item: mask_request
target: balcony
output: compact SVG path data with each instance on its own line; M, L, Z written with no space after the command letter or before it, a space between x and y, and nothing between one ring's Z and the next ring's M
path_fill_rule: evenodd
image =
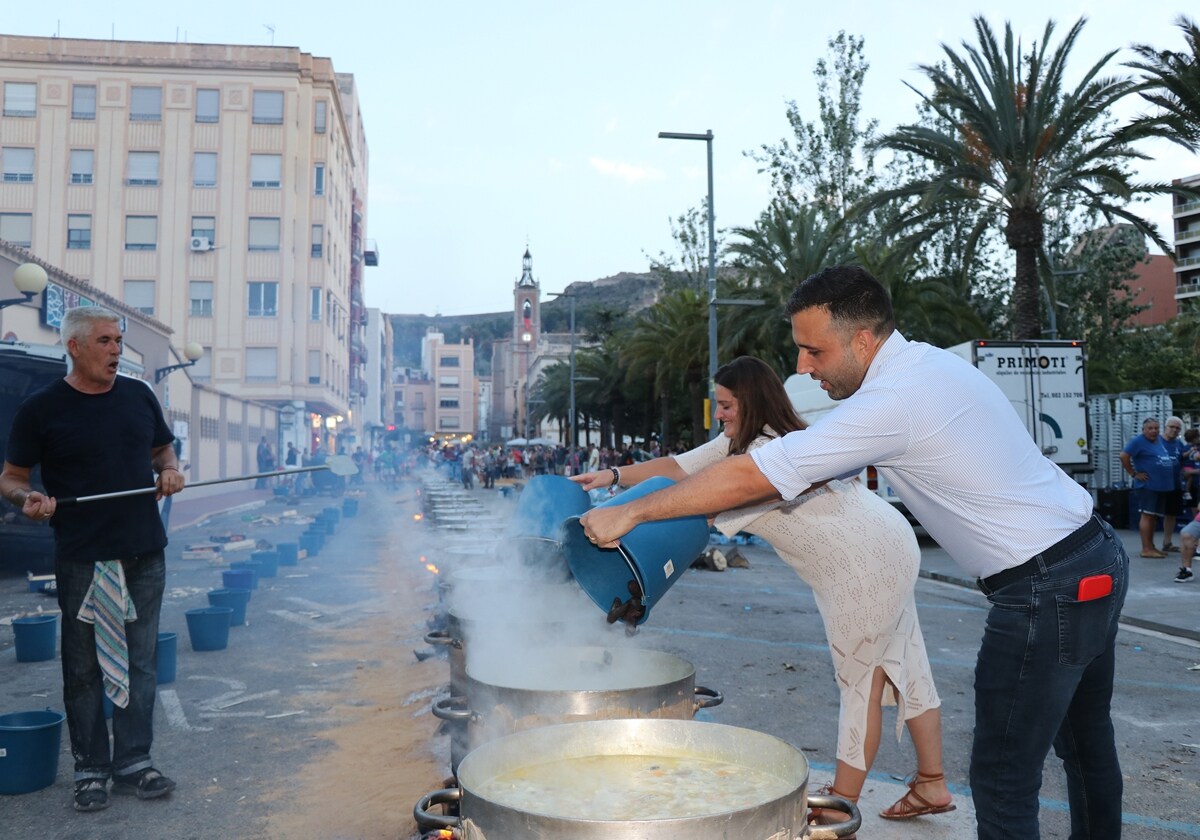
M1196 200L1173 206L1173 215L1176 217L1194 212L1200 211L1200 200Z
M1183 244L1200 241L1200 229L1190 229L1192 230L1183 231L1176 234L1174 242L1176 246Z
M375 240L367 240L366 244L366 248L363 253L365 265L370 266L378 266L379 262L379 252Z
M1179 272L1193 266L1200 266L1200 256L1190 257L1177 260L1175 264L1175 272Z

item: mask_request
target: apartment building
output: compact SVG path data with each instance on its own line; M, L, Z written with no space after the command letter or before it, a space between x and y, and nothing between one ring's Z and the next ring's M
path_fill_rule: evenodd
M444 438L461 438L478 435L476 425L478 396L474 371L475 360L473 342L469 339L459 343L446 343L444 334L430 327L422 340L421 353L421 368L433 385L432 413L426 415L425 432Z
M199 344L204 354L186 373L199 383L235 397L273 405L294 421L285 424L300 445L350 446L359 434L367 390L363 265L376 263L378 256L366 247L368 151L353 75L335 72L331 61L294 48L0 36L3 118L0 122L0 237L172 328L174 345Z
M1200 296L1200 201L1176 195L1173 200L1174 248L1176 253L1175 274L1175 298L1179 300ZM1178 185L1200 188L1200 173L1173 181Z

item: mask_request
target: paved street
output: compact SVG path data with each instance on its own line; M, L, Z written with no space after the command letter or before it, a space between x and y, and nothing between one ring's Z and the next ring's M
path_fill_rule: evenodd
M272 542L294 540L303 527L282 513L313 514L340 501L312 498L293 508L259 494L228 499L246 507L198 521L181 504L172 535L163 629L179 632L178 679L159 688L155 762L180 785L165 801L143 802L116 797L106 812L76 815L70 807L70 759L65 729L57 782L40 792L1 798L6 836L49 838L120 836L205 838L409 838L416 835L410 809L421 795L440 786L449 771L449 744L428 709L448 681L445 658L417 659L429 649L422 636L439 597L435 582L468 558L470 531L439 531L420 520L415 484L390 492L368 484L357 518L344 519L319 554L264 580L248 605L248 626L232 628L227 650L201 653L190 650L182 612L205 603L205 591L219 585L222 563L180 559L184 547L218 535L239 534ZM579 619L613 644L629 643L679 655L696 665L697 683L722 691L726 701L698 717L775 734L803 749L813 767L813 785L829 780L834 756L837 698L821 623L810 592L771 551L747 545L748 569L689 572L667 595L633 641L603 625L599 612ZM1135 561L1127 620L1120 637L1115 712L1126 780L1124 838L1200 837L1200 725L1198 721L1200 643L1193 640L1200 611L1200 585L1173 585L1173 561ZM885 739L863 799L863 838L964 838L974 833L966 774L973 719L972 671L986 604L979 592L953 582L962 576L939 548L926 544L917 602L943 704L947 774L960 809L954 813L896 825L874 816L904 792L897 780L913 770L911 745L892 738L894 717L885 711ZM61 707L59 663L16 663L10 627L0 625L0 713ZM1044 838L1068 836L1063 774L1052 757L1047 761L1041 813ZM0 578L0 618L55 606L54 599L29 592L23 577ZM498 527L517 502L494 491L474 490ZM1144 630L1152 623L1172 633Z

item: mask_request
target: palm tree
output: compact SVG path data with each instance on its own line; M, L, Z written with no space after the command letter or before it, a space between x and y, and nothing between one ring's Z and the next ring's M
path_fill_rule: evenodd
M730 290L730 297L763 299L765 305L735 310L721 334L722 355L727 358L743 354L755 355L777 368L790 369L795 361L788 321L782 307L801 281L831 264L837 264L850 254L841 220L830 222L816 207L791 204L776 200L750 228L739 227L731 230L736 239L727 246L727 251L734 255L734 265L740 272L743 282Z
M1134 184L1124 168L1130 161L1147 157L1133 148L1132 142L1157 134L1154 126L1136 122L1114 132L1105 123L1110 107L1138 87L1131 78L1099 76L1116 51L1110 52L1093 65L1074 89L1065 88L1066 64L1085 21L1081 18L1052 52L1048 48L1055 26L1048 22L1041 41L1027 50L1014 40L1011 24L1006 24L1003 46L982 16L974 20L978 45L963 44L962 54L943 44L949 68L922 64L921 71L933 84L932 94L918 93L930 108L958 129L954 131L907 124L880 139L880 145L925 161L930 169L899 186L879 192L859 206L865 211L898 201L916 200L915 208L898 218L895 229L935 231L944 225L938 212L964 203L992 209L1017 260L1012 297L1014 339L1038 338L1042 329L1038 256L1044 242L1047 208L1063 201L1129 222L1170 255L1171 250L1154 225L1126 208L1133 197L1177 192L1168 184Z
M1200 29L1195 22L1182 15L1176 19L1176 25L1181 29L1190 52L1182 51L1158 50L1149 45L1136 45L1132 48L1140 59L1125 65L1143 72L1144 85L1140 91L1144 99L1160 108L1160 114L1147 119L1156 121L1162 125L1168 138L1192 150L1200 149Z
M653 394L657 398L670 393L676 385L687 390L693 444L704 442L704 400L707 388L707 304L706 295L694 289L685 288L666 295L653 306L640 313L624 342L621 357L627 377L653 380ZM669 408L664 400L663 408L664 414Z

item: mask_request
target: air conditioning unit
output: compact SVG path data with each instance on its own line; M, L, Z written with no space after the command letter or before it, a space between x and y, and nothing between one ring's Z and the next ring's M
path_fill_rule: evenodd
M194 236L190 238L189 249L193 252L205 252L211 250L212 246L209 238L200 236Z

